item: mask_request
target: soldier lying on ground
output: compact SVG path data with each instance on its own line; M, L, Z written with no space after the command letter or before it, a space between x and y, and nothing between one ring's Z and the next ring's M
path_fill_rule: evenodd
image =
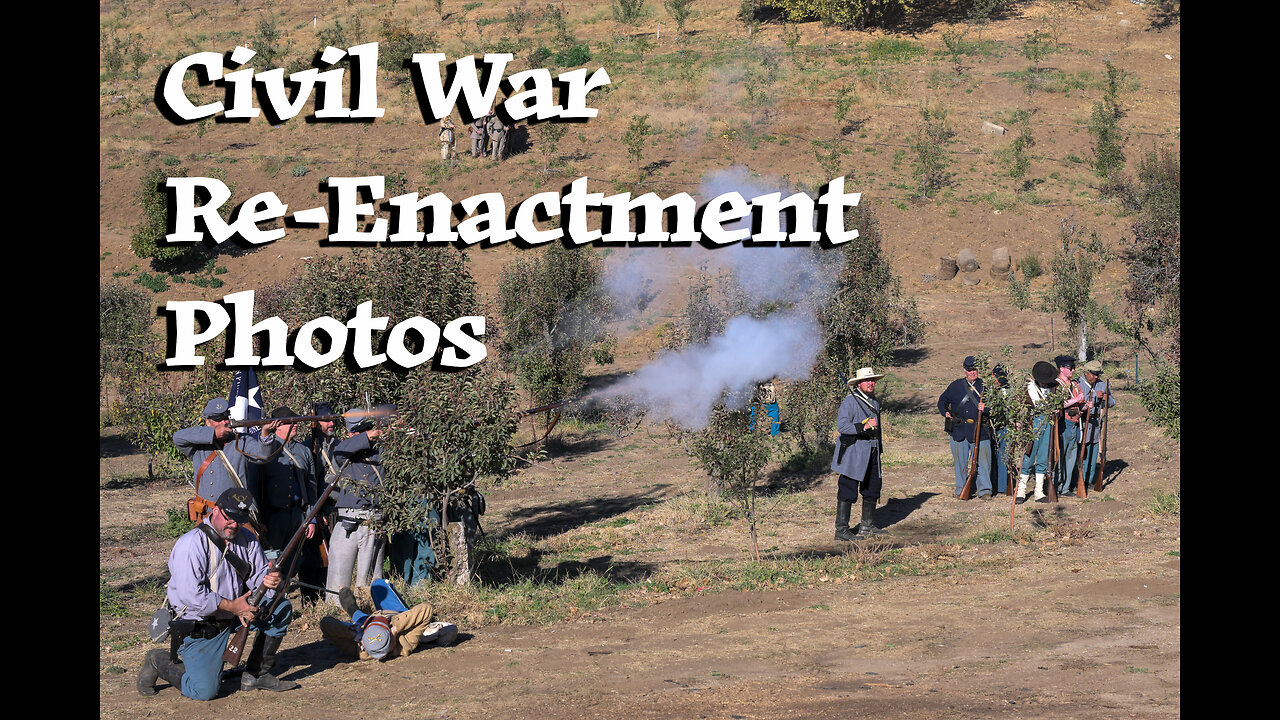
M451 645L457 635L457 625L444 622L432 622L433 612L432 604L425 602L408 609L391 586L380 579L374 581L369 590L374 612L368 614L360 608L350 587L343 587L339 593L340 604L352 619L348 623L334 617L321 618L320 627L323 636L352 656L358 656L360 660L375 659L381 661L409 654L425 643L443 646Z

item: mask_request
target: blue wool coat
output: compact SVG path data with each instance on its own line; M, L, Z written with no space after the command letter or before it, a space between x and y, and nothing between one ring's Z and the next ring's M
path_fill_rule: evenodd
M832 460L831 471L859 480L864 478L874 450L878 453L881 449L880 416L880 407L878 401L873 398L869 399L870 407L861 399L849 394L844 398L839 409L837 419L837 430L843 435L852 435L856 437L853 443L846 448L842 459L840 455L841 442L837 441L836 449ZM862 422L873 417L877 419L877 427L867 431L863 430Z

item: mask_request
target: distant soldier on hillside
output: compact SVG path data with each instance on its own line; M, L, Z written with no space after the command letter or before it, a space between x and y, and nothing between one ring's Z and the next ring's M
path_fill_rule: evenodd
M472 158L480 158L486 154L488 140L487 133L487 116L477 117L470 125L471 153Z
M440 148L441 161L450 161L454 159L454 151L456 144L456 139L455 124L451 117L445 117L441 122L441 129L439 134Z
M492 158L496 161L500 162L505 159L507 153L508 139L510 132L499 116L495 113L491 113L487 126L489 135L493 142L492 153Z

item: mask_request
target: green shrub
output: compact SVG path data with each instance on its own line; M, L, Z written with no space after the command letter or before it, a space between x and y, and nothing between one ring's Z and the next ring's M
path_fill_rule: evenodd
M195 527L196 523L192 522L188 519L188 513L185 505L179 508L171 508L166 511L166 521L159 531L163 536L170 538L178 538Z
M590 61L592 56L588 45L584 44L575 44L555 54L552 59L557 65L565 67L574 67L583 65Z
M781 10L786 19L795 22L820 20L827 25L834 25L845 29L864 28L870 25L881 25L903 16L912 9L915 0L763 0L763 6Z
M1163 429L1166 435L1175 440L1180 439L1180 369L1172 363L1156 360L1155 365L1156 373L1154 378L1143 380L1137 387L1140 400L1149 413L1149 421Z

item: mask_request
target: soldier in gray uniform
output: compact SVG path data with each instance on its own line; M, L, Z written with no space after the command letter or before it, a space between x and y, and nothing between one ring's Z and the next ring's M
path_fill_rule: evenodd
M850 392L841 403L837 418L837 428L840 436L830 470L839 473L835 540L847 541L885 533L874 525L873 518L876 503L881 494L882 476L880 457L882 450L879 403L873 396L876 381L885 375L875 373L869 366L858 370L853 378L847 382ZM853 503L857 502L859 491L864 499L861 522L856 530L850 530L849 523Z
M288 543L317 498L314 459L308 447L296 439L296 423L284 423L275 428L274 435L282 445L281 452L270 462L259 467L257 487L253 489L267 529L263 542L269 560L273 560ZM269 416L274 419L297 417L297 413L287 407L281 406L272 411ZM313 521L306 531L306 539L314 537L316 530Z
M173 441L181 453L192 460L196 493L205 503L206 513L223 491L233 487L253 488L257 481L257 466L266 461L279 444L274 432L279 423L274 420L263 425L262 430L265 440L260 440L255 432L245 433L236 444L237 434L228 424L230 420L230 407L224 398L215 398L208 401L203 411L204 425L179 430L173 436Z
M306 447L311 456L315 474L311 477L315 484L311 489L311 497L318 498L325 487L333 482L337 466L332 454L333 447L337 444L335 420L321 420L313 423L310 434L306 441ZM331 529L327 527L328 508L333 507L331 498L317 515L318 521L315 535L304 540L301 564L298 573L299 580L308 584L320 586L325 583L327 571L326 562L320 550L323 543L326 551ZM329 401L313 403L312 416L336 416ZM318 599L318 592L304 586L301 592L305 601L314 601Z
M369 419L353 417L345 420L350 437L334 446L333 454L340 470L339 485L330 496L335 500L336 514L329 550L329 569L326 581L326 588L338 588L354 585L368 586L374 579L382 577L382 566L386 550L386 540L375 535L367 523L378 511L376 497L370 497L382 483L381 455L376 441L384 430ZM338 604L337 594L332 592L325 595L330 604ZM394 411L394 406L380 405L374 409ZM352 583L353 569L356 577Z
M506 157L508 137L510 133L508 129L499 116L495 113L490 114L487 126L489 134L493 142L492 157L495 161L501 162Z
M184 696L198 700L211 700L217 695L225 650L232 630L243 624L257 630L241 680L241 690L261 689L279 691L294 689L298 684L270 675L278 650L292 620L292 606L283 596L269 616L265 613L283 582L279 572L271 571L257 539L242 526L249 521L248 510L253 501L249 491L230 487L219 496L208 518L178 539L168 561L170 576L165 597L175 616L170 625L171 648L150 650L138 675L137 690L144 696L156 695L155 681L162 678L180 690ZM248 594L261 584L270 589L261 606L248 605Z
M1105 401L1105 408L1112 408L1116 403L1109 389L1109 383L1102 379L1102 363L1096 359L1087 363L1082 367L1083 377L1078 382L1086 397L1086 407L1089 411L1089 420L1082 439L1085 444L1085 458L1082 470L1088 491L1094 490L1096 480L1102 408Z
M470 125L471 151L472 158L478 158L482 157L486 154L488 142L487 131L487 119L487 115L475 119Z

